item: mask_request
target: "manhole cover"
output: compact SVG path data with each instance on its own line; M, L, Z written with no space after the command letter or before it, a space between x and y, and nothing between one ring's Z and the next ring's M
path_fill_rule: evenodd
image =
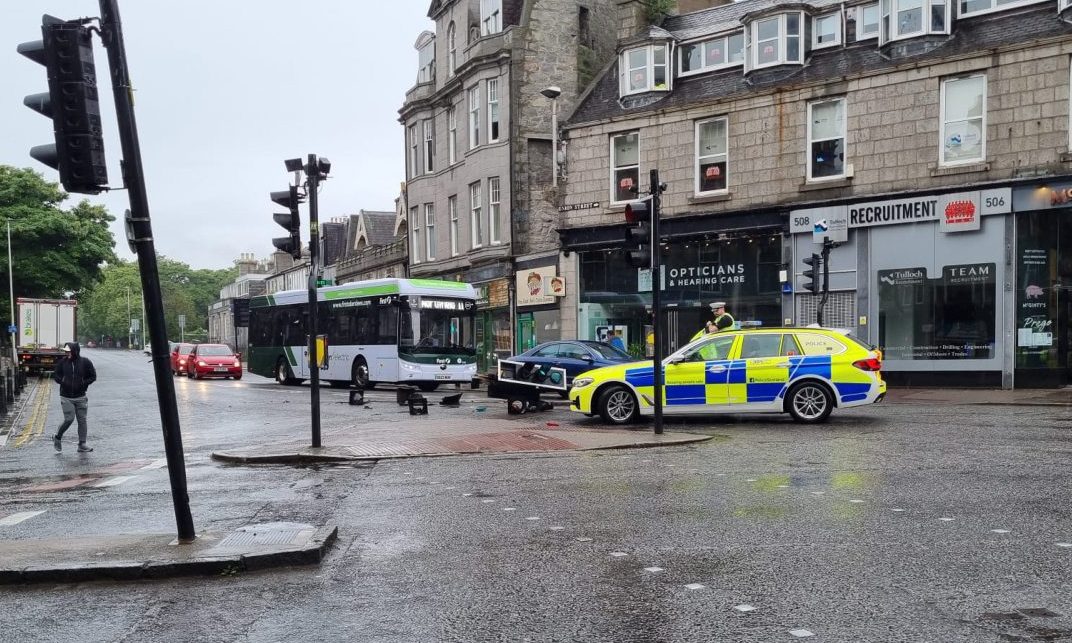
M219 542L216 548L235 548L253 545L288 545L293 544L301 537L306 536L313 530L310 526L292 523L268 523L270 524L248 526L239 528Z

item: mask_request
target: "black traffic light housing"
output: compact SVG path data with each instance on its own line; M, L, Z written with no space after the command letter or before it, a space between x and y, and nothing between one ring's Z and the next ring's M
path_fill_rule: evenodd
M23 43L16 48L19 53L46 67L49 92L26 96L23 104L52 119L55 143L32 147L30 157L57 170L64 189L73 193L97 194L107 189L107 171L102 133L102 126L93 51L91 30L77 21L68 22L45 14L42 19L42 40Z
M274 247L289 254L296 259L301 258L300 219L298 205L301 201L297 186L290 186L288 190L271 192L270 197L273 202L290 210L285 213L274 213L273 218L275 222L287 230L291 234L286 237L277 237L272 240Z
M820 283L819 274L822 264L822 258L820 254L816 253L812 253L810 257L804 258L803 262L810 267L803 272L803 277L805 278L804 289L814 294L818 294L820 290Z
M653 246L652 231L652 220L651 203L647 200L628 202L625 208L625 214L627 226L625 230L625 246L627 264L636 268L650 269L652 264L652 250Z

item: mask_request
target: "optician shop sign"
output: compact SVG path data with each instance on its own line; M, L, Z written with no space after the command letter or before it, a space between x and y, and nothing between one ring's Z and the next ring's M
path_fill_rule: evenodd
M835 242L847 240L847 229L899 224L937 221L942 232L952 233L980 229L980 216L1011 213L1012 209L1012 195L1010 187L994 189L833 206L796 210L790 212L790 229L792 233L812 233L814 242L822 243L825 237Z

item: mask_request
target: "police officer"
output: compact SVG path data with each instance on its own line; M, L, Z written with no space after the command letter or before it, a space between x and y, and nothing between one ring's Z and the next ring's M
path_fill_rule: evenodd
M718 331L732 330L735 322L733 317L725 310L726 302L713 302L710 305L714 318L714 323Z

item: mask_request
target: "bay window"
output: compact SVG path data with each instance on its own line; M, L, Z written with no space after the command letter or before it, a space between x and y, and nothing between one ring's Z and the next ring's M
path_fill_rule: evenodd
M435 221L433 204L424 204L425 215L426 249L426 256L429 261L435 260L436 256Z
M949 79L942 82L941 94L940 164L947 165L980 162L985 159L986 107L986 77L982 75L966 77Z
M755 69L783 64L798 64L802 63L801 29L802 13L792 12L756 20L750 24L750 56L751 68Z
M411 226L411 242L410 253L411 263L416 264L421 263L420 242L420 238L421 234L420 230L419 209L417 205L410 209L409 219Z
M668 45L663 43L628 49L620 55L619 65L620 91L621 96L649 91L665 91L669 90L667 60Z
M481 184L479 181L470 185L471 227L471 247L474 249L482 247L482 232L481 219L482 201Z
M424 170L425 174L434 172L434 146L433 123L432 119L424 119L422 123L424 146L423 150L424 160Z
M497 142L500 136L499 103L499 98L498 93L499 83L498 79L488 79L486 89L488 108L488 142Z
M454 75L456 67L456 50L456 27L454 22L451 22L448 27L447 34L447 48L448 52L447 59L447 72L448 78Z
M417 135L417 126L415 124L408 127L409 149L409 171L410 178L414 178L418 176L420 172L419 155L419 145Z
M727 164L728 130L726 118L716 118L707 120L696 123L696 171L695 192L700 195L722 192L727 189Z
M807 131L808 145L807 180L816 180L845 177L845 143L846 137L845 98L836 99L813 102L808 105L808 127Z
M615 203L622 203L633 199L639 186L639 143L637 130L627 133L612 135L610 141L611 152L610 157L611 161L610 188L611 201Z
M449 238L451 257L457 256L459 251L458 246L459 226L458 222L457 199L457 195L449 196L447 201L449 224Z
M480 109L479 86L474 86L468 90L469 116L469 150L475 149L479 144L480 116Z
M500 233L500 179L497 177L492 177L488 179L489 196L488 200L489 204L488 221L489 219L489 242L493 245L501 244Z
M480 4L481 18L481 35L484 36L495 34L502 31L502 0L481 0Z
M456 107L452 106L448 110L447 114L448 126L448 152L449 164L452 165L457 162L457 111Z
M742 31L731 35L689 44L684 44L679 47L679 63L680 75L687 75L744 64L744 35Z

